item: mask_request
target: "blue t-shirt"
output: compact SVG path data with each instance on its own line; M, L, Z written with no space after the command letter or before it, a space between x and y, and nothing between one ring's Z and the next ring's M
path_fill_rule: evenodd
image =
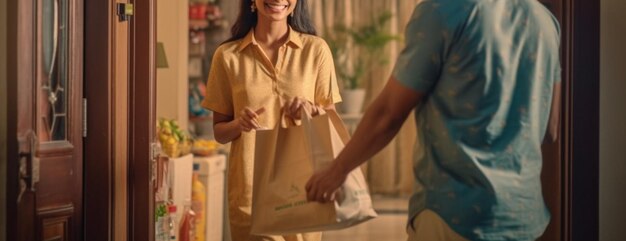
M559 54L560 32L557 19L537 0L424 0L416 8L406 30L406 47L399 56L393 74L403 85L428 95L416 111L423 153L416 153L415 175L420 187L411 199L409 210L412 218L424 209L430 209L437 213L458 233L470 240L534 240L542 234L549 221L549 214L542 197L540 176L542 165L541 143L546 131L551 106L553 86L560 82L560 67Z

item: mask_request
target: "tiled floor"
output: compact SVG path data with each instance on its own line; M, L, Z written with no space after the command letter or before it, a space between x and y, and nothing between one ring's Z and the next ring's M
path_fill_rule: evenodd
M324 232L322 241L404 241L408 238L405 231L407 217L408 197L397 198L381 197L374 197L373 200L374 207L379 215L377 218L347 229L336 231Z

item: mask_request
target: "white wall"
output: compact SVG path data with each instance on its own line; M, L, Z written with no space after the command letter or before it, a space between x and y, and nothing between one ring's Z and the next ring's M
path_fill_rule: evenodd
M189 33L188 20L188 0L157 0L157 42L163 42L169 66L168 68L157 68L157 105L156 110L157 118L162 117L173 119L177 119L181 127L186 129L188 121L188 37Z
M600 241L619 241L626 240L626 194L625 190L626 184L626 139L626 96L626 46L626 0L601 0L601 52L600 113L600 225Z
M7 100L6 96L7 82L6 68L7 64L6 60L7 28L7 0L0 0L0 240L4 240L6 235L5 233L6 223L6 188L6 154L6 136L7 132L6 127L7 121L6 116L7 118Z

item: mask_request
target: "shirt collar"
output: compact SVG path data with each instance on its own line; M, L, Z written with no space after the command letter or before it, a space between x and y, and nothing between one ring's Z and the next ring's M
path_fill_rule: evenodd
M286 45L290 45L295 48L301 48L302 46L302 40L299 32L295 31L289 26L288 35L288 40L286 44ZM244 49L248 46L252 44L253 45L258 45L258 43L255 38L254 35L254 29L251 29L247 34L242 40L242 41L239 45L238 50L240 51Z

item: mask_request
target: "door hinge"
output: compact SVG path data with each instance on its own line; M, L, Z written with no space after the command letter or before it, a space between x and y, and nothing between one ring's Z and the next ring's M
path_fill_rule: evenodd
M151 144L151 157L150 155L151 160L156 160L158 158L161 151L161 147L159 143L154 142L152 143Z
M85 98L83 98L82 105L82 135L84 138L87 137L87 99Z
M157 142L153 142L150 146L150 158L151 158L149 162L149 170L151 170L150 180L149 181L153 183L155 182L157 176L158 166L158 161L159 155L161 151L161 147L159 143Z
M133 4L127 3L117 3L117 14L119 18L119 21L125 21L129 20L130 16L133 16L134 14L134 8Z

